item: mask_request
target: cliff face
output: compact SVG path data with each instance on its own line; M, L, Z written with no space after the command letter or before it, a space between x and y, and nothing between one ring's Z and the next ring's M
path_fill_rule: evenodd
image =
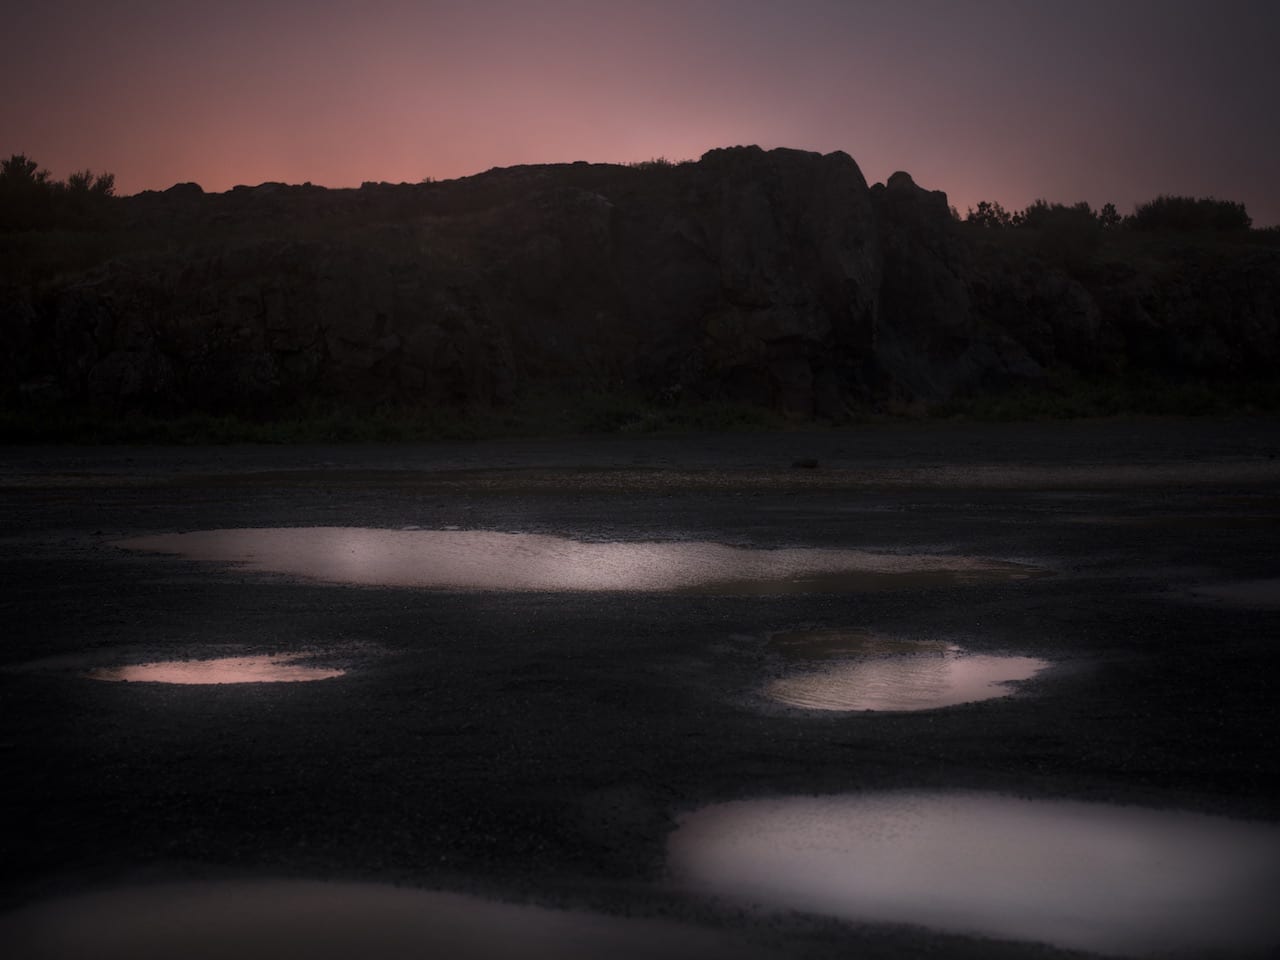
M44 397L161 409L261 409L310 395L450 404L517 402L528 389L550 386L569 391L625 387L667 397L729 397L807 416L839 417L850 405L888 397L932 400L1038 378L1051 366L1090 372L1139 367L1217 377L1266 368L1277 359L1280 256L1264 247L1242 257L1107 267L1076 280L1032 254L983 245L949 216L945 195L920 189L903 173L871 189L849 156L751 148L713 150L696 163L634 167L578 164L510 168L440 184L372 185L348 192L268 184L207 196L191 185L122 200L121 251L92 268L10 280L0 290L10 404Z
M1097 307L1085 289L1061 271L1015 255L980 248L959 231L949 214L945 194L920 190L906 173L897 173L874 192L884 244L884 278L881 288L876 360L889 389L911 397L933 400L1043 377L1045 370L1065 362L1090 372L1099 366L1100 321Z

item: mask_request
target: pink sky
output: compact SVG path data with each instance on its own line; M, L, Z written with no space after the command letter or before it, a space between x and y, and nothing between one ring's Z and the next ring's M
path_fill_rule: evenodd
M6 15L5 51L12 94L0 107L0 153L26 152L60 178L81 167L113 171L122 194L194 179L209 191L272 180L352 187L366 180L444 179L518 163L695 158L709 148L742 143L849 152L872 183L905 168L924 186L945 190L961 211L983 198L1020 208L1035 199L1116 203L1122 211L1163 192L1244 200L1258 225L1280 224L1280 186L1273 171L1280 144L1273 100L1280 89L1280 4L1265 2L987 0L856 2L849 0L656 0L647 3L576 0L472 0L468 3L317 0L268 3L47 0Z

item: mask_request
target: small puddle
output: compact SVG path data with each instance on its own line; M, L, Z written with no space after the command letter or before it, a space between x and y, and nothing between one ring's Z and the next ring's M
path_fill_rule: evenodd
M859 631L818 631L777 634L770 640L787 658L804 660L839 659L824 666L779 678L766 685L765 695L776 702L802 709L832 711L909 711L928 710L1005 696L1012 692L1008 684L1028 679L1050 665L1048 661L1028 657L969 654L957 645L936 641L916 642L877 636Z
M1222 952L1263 952L1280 947L1280 916L1274 897L1280 886L1280 826L1178 812L967 793L891 793L751 800L710 806L682 818L668 845L672 876L687 888L769 908L826 914L856 921L922 925L947 932L1031 941L1108 954L1215 956Z
M165 661L96 668L85 674L92 679L107 681L202 685L317 681L342 676L346 670L305 665L297 662L303 655L284 654L210 659Z
M540 958L642 960L653 957L694 958L761 957L760 953L730 937L667 921L624 919L584 912L504 904L468 896L362 884L273 881L235 883L188 883L108 891L31 906L0 917L0 938L8 956L63 960L137 960L141 958L199 958L203 960L304 957L310 960L349 960L364 957L392 960L433 957L463 960L536 960Z
M1046 572L1026 565L964 556L877 553L868 551L812 548L750 549L705 542L583 542L557 536L458 530L401 530L330 527L213 530L142 537L117 542L126 549L181 555L193 559L242 565L253 570L287 574L325 582L376 586L515 591L610 591L769 594L923 588L975 582L1026 579Z

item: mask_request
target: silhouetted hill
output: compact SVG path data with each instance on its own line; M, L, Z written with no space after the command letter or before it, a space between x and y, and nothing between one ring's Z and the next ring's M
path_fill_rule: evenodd
M340 190L270 183L209 195L192 183L115 200L110 224L91 231L47 230L0 234L6 266L0 277L4 402L11 410L61 404L170 413L229 410L263 415L315 397L357 403L517 406L539 391L575 396L623 390L670 406L716 398L747 402L793 415L837 420L874 405L928 404L1040 385L1051 392L1066 379L1197 381L1213 388L1269 378L1279 359L1280 249L1250 232L1204 235L1114 231L1085 243L1045 230L989 231L953 218L943 194L922 189L902 172L871 188L848 155L737 147L711 151L695 163L620 166L582 163L512 167L453 181Z

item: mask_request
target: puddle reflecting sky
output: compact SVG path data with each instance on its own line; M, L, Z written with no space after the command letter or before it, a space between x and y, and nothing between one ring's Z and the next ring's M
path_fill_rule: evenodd
M96 668L86 675L97 680L201 685L316 681L342 676L345 670L305 665L296 662L302 656L295 654L236 657L201 660L178 660Z
M1026 579L1043 571L1023 565L963 556L893 554L841 549L747 549L706 542L582 542L557 536L457 530L400 530L330 527L217 530L157 535L120 541L118 545L129 549L175 554L201 560L240 564L249 568L336 583L452 589L558 591L652 591L734 593L770 593L873 590L987 580Z
M751 800L708 807L684 817L669 842L669 862L675 880L694 889L778 909L807 911L862 921L917 924L945 931L1041 942L1094 952L1201 956L1214 951L1263 952L1280 946L1280 913L1273 904L1280 887L1280 826L1175 812L964 793L893 793Z
M618 919L584 912L509 905L466 896L364 884L330 884L314 882L259 881L239 883L189 883L112 891L35 905L0 918L0 942L13 951L5 956L63 960L150 960L155 957L188 960L250 960L306 957L310 960L416 960L429 957L456 960L564 960L757 957L761 955L728 938L668 922Z
M792 658L848 657L835 662L774 680L765 687L766 695L777 702L803 709L838 711L912 711L933 709L1010 695L1010 683L1028 679L1049 665L1047 661L1026 657L974 655L965 653L962 648L943 642L913 642L855 632L823 631L812 634L794 633L777 635L772 642Z

